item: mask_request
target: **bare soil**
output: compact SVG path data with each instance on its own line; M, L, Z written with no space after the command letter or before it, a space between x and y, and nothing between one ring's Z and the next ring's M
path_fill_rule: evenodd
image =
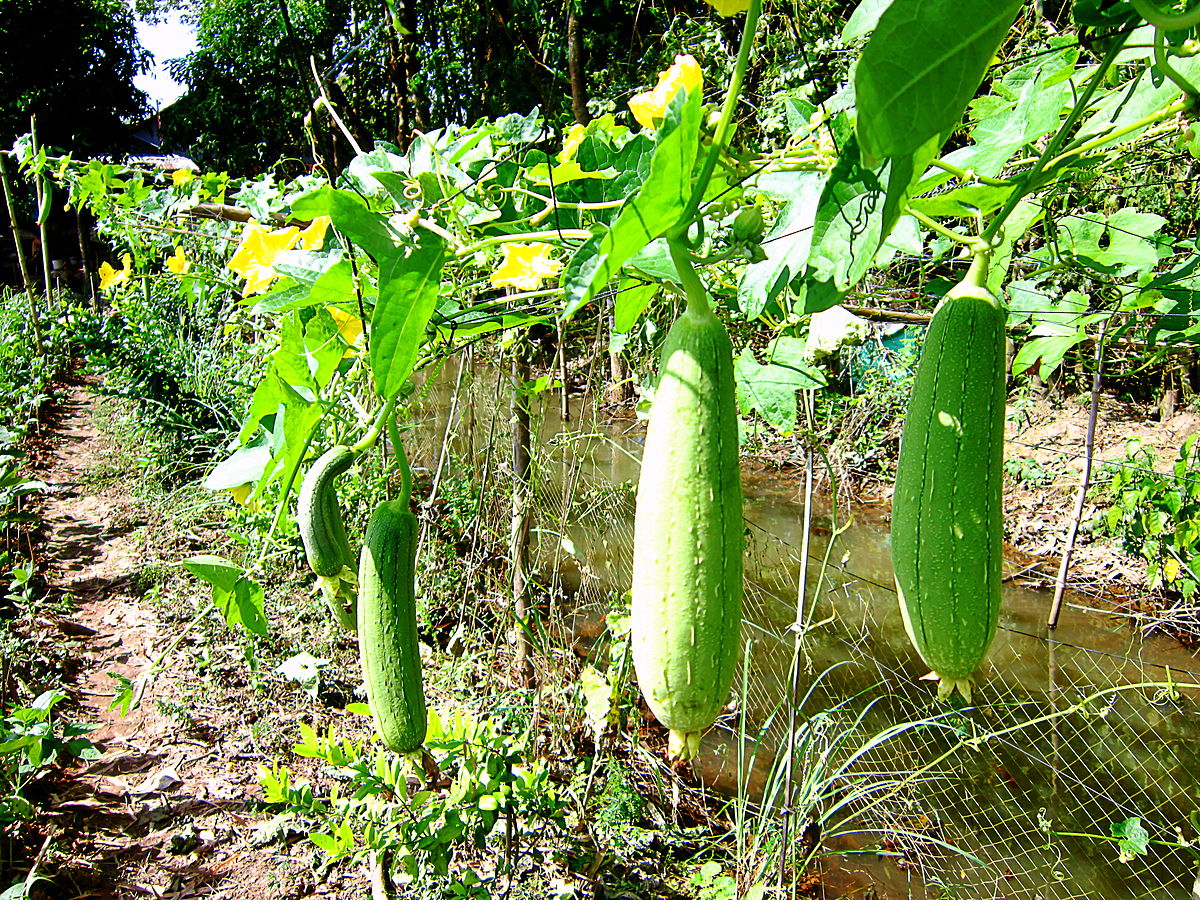
M175 610L190 612L207 597L153 597L140 573L154 555L152 545L204 544L202 536L177 534L171 521L159 521L129 492L128 473L105 486L95 476L110 470L118 450L95 422L95 399L87 384L73 384L53 414L52 432L34 474L49 485L38 510L44 539L39 563L51 608L67 612L39 614L28 623L27 636L67 662L65 688L72 702L61 706L63 719L97 725L90 737L100 750L99 759L78 763L37 786L41 845L36 870L53 881L40 883L34 897L106 900L110 898L292 898L339 895L337 878L317 882L307 842L282 843L260 839L255 829L272 816L259 810L257 768L272 758L256 745L253 727L273 701L242 680L230 680L215 692L196 675L201 635L185 640L158 676L148 682L141 704L126 715L110 708L119 674L136 681L187 623ZM344 896L362 896L356 888Z
M1011 468L1023 458L1035 464L1033 470L1049 474L1048 484L1031 483L1010 473L1005 484L1005 538L1020 555L1040 564L1028 571L1035 583L1052 584L1067 540L1068 527L1073 516L1086 457L1085 446L1091 396L1081 395L1062 401L1038 401L1007 426L1005 456ZM1128 443L1137 438L1154 452L1159 471L1170 470L1186 437L1200 430L1200 414L1181 410L1165 422L1147 416L1143 407L1122 401L1111 394L1101 394L1094 437L1092 484L1103 478L1104 462L1124 460ZM1135 607L1147 603L1146 570L1144 562L1121 552L1112 540L1094 537L1085 531L1079 534L1072 556L1068 582L1073 589L1092 597L1118 601L1123 606ZM1095 501L1087 499L1080 518L1086 523L1098 511Z

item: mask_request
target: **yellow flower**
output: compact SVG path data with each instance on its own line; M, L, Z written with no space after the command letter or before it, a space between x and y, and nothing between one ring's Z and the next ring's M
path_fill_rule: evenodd
M749 0L706 0L709 4L719 15L727 17L734 15L738 13L747 11L749 7Z
M327 306L326 310L333 319L342 338L351 349L355 346L363 332L363 323L361 319L334 306ZM353 349L347 351L346 356L352 355Z
M501 265L491 276L491 283L497 287L511 286L520 290L537 290L544 280L555 277L563 268L563 263L550 257L553 249L550 245L539 242L527 243L512 243L503 245L503 257Z
M314 219L299 235L299 246L303 249L313 251L322 249L327 231L332 221L329 216L321 216Z
M185 258L183 250L181 246L177 246L173 255L167 258L166 262L166 266L168 270L177 275L182 275L187 273L190 269L191 262Z
M248 297L265 291L277 276L273 266L279 255L293 247L299 238L300 230L295 227L273 230L263 225L252 222L246 226L241 243L228 263L228 268L246 280L242 293L242 297Z
M195 174L189 169L184 168L172 172L171 176L172 182L174 186L185 186L196 178Z
M235 501L239 504L245 506L248 498L252 491L253 485L249 483L228 489Z
M117 271L112 265L106 262L102 263L99 269L100 283L101 290L108 290L128 283L131 274L132 266L131 254L125 253L122 258L123 268Z
M574 161L577 152L587 134L587 127L577 123L572 125L564 137L564 147L557 157L559 163L564 164Z
M669 69L660 74L658 82L653 90L635 95L628 103L629 107L637 121L645 128L654 128L656 120L662 119L670 102L678 91L682 89L690 90L699 89L702 82L702 73L696 60L691 55L678 55Z

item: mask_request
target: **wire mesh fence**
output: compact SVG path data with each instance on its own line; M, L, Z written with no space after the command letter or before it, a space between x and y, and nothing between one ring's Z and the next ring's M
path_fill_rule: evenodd
M1071 609L1053 635L1045 632L1046 596L1011 585L1006 594L999 633L979 678L973 707L940 704L906 635L891 582L887 532L867 520L844 530L828 511L815 517L807 592L797 626L802 509L788 480L758 476L747 479L747 589L742 637L748 644L746 690L705 742L698 772L710 783L735 793L740 780L766 816L787 809L804 834L802 849L838 896L889 898L1021 898L1025 900L1092 898L1200 899L1200 795L1200 667L1183 648L1165 638L1146 639L1096 613ZM630 582L638 438L632 423L565 425L547 411L536 439L534 560L570 601L575 618L593 632ZM482 370L464 383L454 420L441 416L427 430L427 460L447 452L467 457L507 447L506 384ZM787 747L793 751L793 780L785 791L779 773ZM795 697L790 674L794 655L801 670ZM739 758L737 748L742 727L752 739Z

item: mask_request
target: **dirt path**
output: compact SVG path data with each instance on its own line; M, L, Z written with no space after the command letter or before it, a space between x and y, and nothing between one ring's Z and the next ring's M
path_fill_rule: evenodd
M245 725L242 699L234 695L228 705L200 695L193 667L173 664L150 683L141 705L124 716L109 708L118 682L109 672L135 681L180 629L179 622L164 622L136 576L143 559L140 536L172 525L154 522L118 478L100 487L96 473L111 472L116 448L96 424L96 403L87 385L75 384L59 407L50 449L35 475L49 485L39 510L45 536L43 569L50 599L66 598L74 609L63 618L43 617L44 639L70 643L61 650L70 663L66 688L73 701L67 719L98 726L90 736L101 752L99 758L79 764L54 781L39 824L48 821L49 843L38 870L55 881L41 886L48 898L204 897L287 898L313 895L315 887L308 860L286 855L286 845L255 846L255 827L266 817L253 811L257 765L268 759L239 740L237 725ZM194 655L185 641L180 656Z

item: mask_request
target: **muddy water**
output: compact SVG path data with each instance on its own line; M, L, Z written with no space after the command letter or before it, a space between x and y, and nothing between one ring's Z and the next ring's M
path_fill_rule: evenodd
M893 589L886 518L868 509L833 515L826 502L814 504L807 588L796 628L804 512L797 480L747 465L743 469L747 524L745 650L749 664L727 716L706 738L697 771L705 781L769 806L788 793L806 849L821 826L813 855L833 896L892 898L1040 898L1154 898L1191 900L1200 853L1179 843L1198 837L1190 818L1200 804L1200 662L1168 638L1142 639L1122 623L1086 609L1091 599L1075 596L1051 638L1045 629L1050 596L1012 584L1006 589L999 633L981 673L973 708L940 705L922 663L908 644ZM591 638L603 632L603 615L629 585L634 494L643 429L633 418L607 420L576 402L570 422L560 421L556 398L546 395L537 418L535 556L542 578L565 589L575 632ZM429 384L422 408L430 467L448 431L456 465L472 458L477 472L490 444L502 470L508 444L508 386L495 372L479 366L459 377L451 365ZM780 772L790 743L793 755L790 793ZM798 654L799 674L792 685L793 654ZM1137 840L1140 824L1150 843Z

